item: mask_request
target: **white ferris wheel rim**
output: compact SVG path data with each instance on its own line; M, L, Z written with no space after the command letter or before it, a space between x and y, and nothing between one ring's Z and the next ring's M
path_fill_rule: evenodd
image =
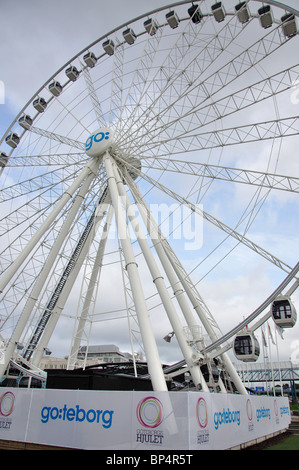
M96 44L101 41L127 26L128 24L133 23L138 20L149 16L161 11L178 6L189 3L191 2L188 0L181 0L183 1L175 2L171 3L162 7L157 8L135 18L130 20L111 30L98 38L83 49L75 55L56 71L37 91L28 101L23 107L17 115L14 120L9 127L2 136L0 142L0 146L13 126L22 115L28 106L39 94L42 90L54 80L58 73L62 71L76 59ZM251 0L260 3L265 3L285 10L299 17L299 10L296 9L284 3L273 0L268 0L264 2L264 0Z

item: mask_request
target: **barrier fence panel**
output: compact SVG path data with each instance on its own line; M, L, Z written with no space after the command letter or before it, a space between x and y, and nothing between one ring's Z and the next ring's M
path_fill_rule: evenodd
M263 397L232 395L194 394L189 394L189 423L190 449L227 449L238 445L273 433L288 428L291 419L288 399L279 397Z
M191 449L195 450L226 449L287 428L291 420L288 399L283 397L263 397L193 392L137 392L105 391L14 389L0 388L0 440L8 440L82 449L126 450L178 450Z

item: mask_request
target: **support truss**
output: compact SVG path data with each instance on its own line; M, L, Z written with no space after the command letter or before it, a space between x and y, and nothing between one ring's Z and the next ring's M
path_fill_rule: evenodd
M189 161L185 161L166 158L161 157L157 158L148 158L143 159L143 168L149 168L157 170L166 171L196 176L200 176L205 178L221 180L236 183L252 185L265 188L297 193L299 192L299 178L291 176L283 175L252 170L248 170L217 165L213 165L206 163L198 163Z

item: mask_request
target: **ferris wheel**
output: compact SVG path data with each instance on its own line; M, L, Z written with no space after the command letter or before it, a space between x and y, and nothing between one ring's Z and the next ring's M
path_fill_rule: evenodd
M200 390L247 393L227 353L235 344L240 359L255 360L258 356L253 332L271 317L286 328L295 325L296 313L290 297L298 287L296 241L298 229L295 213L299 189L298 165L295 158L298 139L299 65L296 53L298 40L298 11L274 1L251 0L244 2L203 0L196 2L182 1L157 9L123 24L99 38L61 67L33 96L16 117L0 142L1 225L0 330L1 349L0 378L9 377L10 368L44 380L45 376L39 365L54 336L68 346L68 369L85 363L89 344L116 340L131 345L133 359L138 348L143 351L154 390L167 390L165 376L172 373L171 367L163 370L158 338L175 336L182 358L179 364L190 372L194 385ZM216 303L221 303L228 282L235 273L258 275L267 272L274 281L254 312L246 311L247 299L242 299L243 309L234 325L230 324L229 305L222 303L229 329L223 332L223 320L212 310ZM223 288L208 289L210 279Z

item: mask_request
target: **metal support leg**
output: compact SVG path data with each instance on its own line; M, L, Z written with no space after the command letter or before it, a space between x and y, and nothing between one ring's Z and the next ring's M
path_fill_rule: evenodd
M119 193L122 198L125 205L128 216L151 274L153 281L156 287L175 334L181 350L188 366L189 366L194 384L202 390L208 392L209 390L204 379L199 366L194 357L194 353L187 341L182 326L170 297L163 278L148 244L127 194L124 187L121 176L120 177L116 167L114 166L115 177L118 185Z
M50 314L45 326L42 334L35 349L35 352L31 364L38 365L42 357L44 349L48 344L68 298L86 257L95 234L94 228L104 215L104 211L99 211L96 209L94 213L90 218L78 242L61 278L58 283L54 292L55 301L54 304L50 301L52 304ZM102 198L105 198L106 190L103 191ZM55 296L55 292L59 292L57 296Z
M121 207L120 199L113 169L113 160L107 151L103 159L108 179L108 183L113 207L115 212L117 228L125 259L127 271L131 286L139 324L149 370L154 390L159 391L167 391L167 387L160 360L147 309L144 296L141 282L139 277L138 268L132 248L124 214Z
M67 232L78 210L91 183L95 176L96 171L100 162L94 161L89 166L85 168L76 181L65 194L55 208L43 225L38 231L39 236L35 235L31 240L31 243L34 238L36 244L49 225L54 219L62 208L80 185L85 178L87 178L79 192L61 231L37 280L30 295L19 320L6 348L4 363L0 365L0 378L2 377L13 355L16 345L22 334L41 291L55 259L64 240ZM22 263L21 254L9 269L14 266L15 272ZM24 261L32 248L30 243L24 250L27 254L24 258ZM3 280L3 285L10 281L9 276ZM14 275L13 268L12 270L11 278Z
M76 331L73 337L71 351L68 361L67 369L73 369L77 359L78 352L80 347L85 326L88 316L88 314L94 291L100 275L102 266L104 252L108 235L112 220L113 211L110 206L107 216L106 224L103 231L97 254L95 260L92 272L90 278L83 306L80 317L78 321Z
M138 188L129 175L127 175L127 180L132 190L136 194L140 204L140 212L143 217L145 224L149 223L150 231L152 232L156 248L161 246L167 256L170 263L186 293L190 301L198 315L205 329L212 340L218 339L212 326L206 316L190 284L187 280L187 278L184 274L184 269L177 258L172 251L172 250L168 243L167 250L166 250L163 244L163 238L159 232L158 226L153 218L149 208L139 192ZM248 394L231 361L225 352L221 357L225 365L226 369L240 394ZM190 313L187 317L191 321ZM178 296L178 302L181 297ZM174 256L170 256L172 252ZM161 260L164 256L163 254Z

